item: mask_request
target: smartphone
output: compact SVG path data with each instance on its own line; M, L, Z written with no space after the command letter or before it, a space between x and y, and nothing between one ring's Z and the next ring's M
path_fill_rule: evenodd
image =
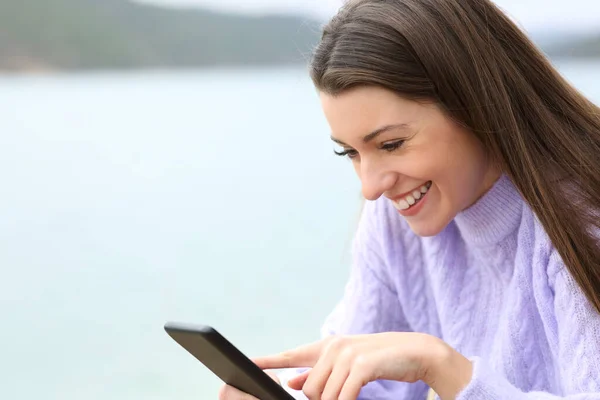
M290 394L225 338L212 327L205 325L196 325L173 322L167 322L164 327L165 331L180 345L203 364L225 383L236 388L261 400L295 400Z

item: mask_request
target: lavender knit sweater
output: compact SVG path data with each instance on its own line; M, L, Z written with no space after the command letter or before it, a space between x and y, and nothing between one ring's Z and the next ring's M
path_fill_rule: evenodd
M508 178L502 176L485 196L474 205L461 213L436 237L422 238L415 235L386 198L366 203L354 244L354 263L343 299L329 316L323 328L323 334L360 334L387 331L415 331L437 335L474 362L474 377L459 396L459 400L544 400L549 399L600 400L600 317L590 305L568 272L541 225ZM426 398L427 388L422 382L411 384L378 380L363 387L359 400L421 400Z

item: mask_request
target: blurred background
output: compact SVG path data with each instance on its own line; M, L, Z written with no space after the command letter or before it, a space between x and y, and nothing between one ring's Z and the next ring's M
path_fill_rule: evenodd
M305 69L309 54L319 35L319 28L342 4L335 0L157 0L138 2L123 0L0 0L0 313L0 397L10 399L216 399L219 381L162 331L166 320L211 324L250 356L279 351L318 338L320 325L342 293L349 266L349 247L359 210L359 185L348 162L333 157L328 129ZM496 0L498 4L520 24L571 82L595 101L600 103L600 2L593 0Z

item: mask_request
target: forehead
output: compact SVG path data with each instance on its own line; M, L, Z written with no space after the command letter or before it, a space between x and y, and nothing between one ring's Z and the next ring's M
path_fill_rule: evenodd
M320 93L320 100L324 113L332 132L333 136L341 140L359 136L364 136L386 125L403 124L409 125L422 116L424 107L415 102L403 98L388 90L376 87L359 87L341 93L335 96L325 93Z

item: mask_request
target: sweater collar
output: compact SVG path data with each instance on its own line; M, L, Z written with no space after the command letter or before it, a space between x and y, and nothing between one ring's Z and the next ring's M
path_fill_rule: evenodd
M502 174L490 189L474 204L457 215L454 220L464 240L468 243L478 246L496 245L516 230L521 218L524 202L517 189L506 175Z

